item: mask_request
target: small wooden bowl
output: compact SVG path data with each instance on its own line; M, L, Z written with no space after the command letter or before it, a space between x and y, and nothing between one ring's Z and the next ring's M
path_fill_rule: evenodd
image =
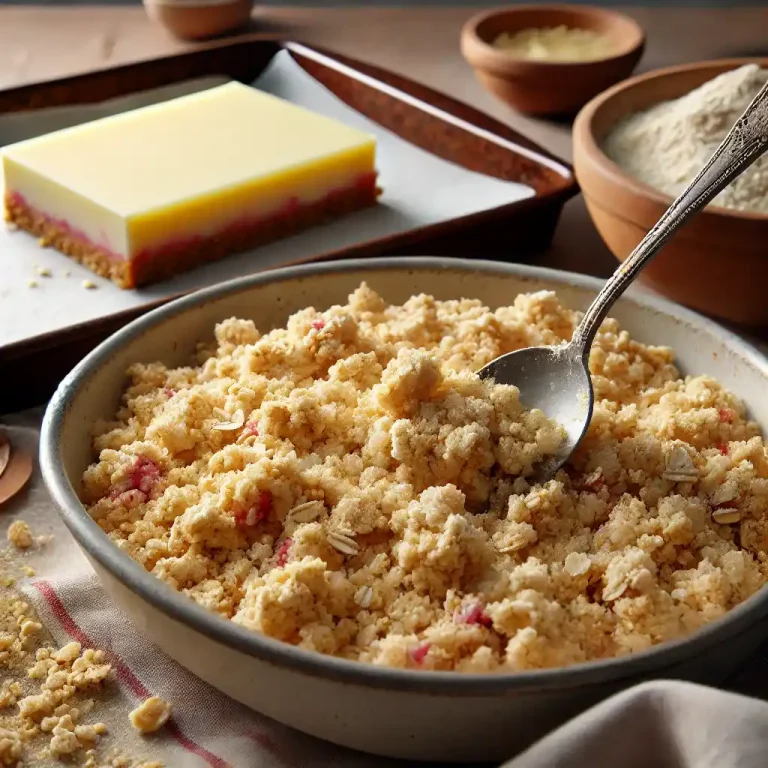
M672 202L672 198L631 177L603 153L601 146L608 134L621 119L664 101L678 98L724 72L754 61L768 68L768 59L730 59L672 67L641 75L615 86L586 105L575 121L573 135L575 173L584 195L591 218L606 244L620 262L626 258ZM710 315L744 325L768 326L768 302L764 293L768 278L768 216L734 211L719 207L709 207L670 239L662 251L643 271L640 278L659 292L681 303Z
M164 27L173 35L183 40L198 40L217 36L242 28L249 22L253 6L253 0L144 0L144 5L149 18Z
M589 6L565 5L520 5L491 10L472 17L463 27L461 35L461 48L463 56L474 69L476 77L487 90L520 112L544 115L571 115L598 93L631 74L643 52L645 40L643 30L635 21L617 12ZM594 31L607 36L615 43L615 54L607 58L582 62L547 62L519 58L493 47L492 43L502 33L514 33L531 28L557 27L561 25Z

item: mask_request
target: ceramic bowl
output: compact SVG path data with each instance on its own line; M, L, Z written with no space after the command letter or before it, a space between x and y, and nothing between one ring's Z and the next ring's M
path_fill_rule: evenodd
M144 0L144 6L149 17L154 21L164 27L173 35L183 40L197 40L213 37L235 31L246 26L250 19L254 0Z
M605 155L601 147L608 134L622 119L664 101L680 97L722 73L755 59L732 59L677 66L647 73L618 84L586 105L575 120L573 135L573 148L575 172L592 219L607 246L620 261L624 260L671 204L672 198L631 177ZM710 206L671 238L662 251L645 269L639 278L667 297L710 315L744 325L763 326L768 324L768 302L764 296L768 274L768 216L734 211ZM768 67L768 58L761 64Z
M281 722L324 739L367 752L414 760L483 762L507 759L559 724L612 693L650 677L674 677L715 684L731 673L768 636L768 588L693 636L628 657L583 664L569 668L510 674L475 674L387 669L320 655L257 634L213 614L155 578L113 544L84 510L77 497L82 472L92 460L91 435L96 420L112 418L125 383L125 370L132 362L161 360L172 367L187 363L198 340L210 338L215 323L232 316L251 318L262 331L284 325L290 314L311 304L323 309L343 301L364 280L391 302L403 302L416 293L428 292L441 299L473 297L494 307L511 303L519 292L554 290L566 305L585 309L602 283L587 277L512 264L441 259L395 258L323 263L275 270L225 283L170 303L129 324L87 356L62 382L46 412L41 438L41 464L45 481L64 519L114 601L157 646L197 675L237 700ZM745 398L752 415L768 433L768 362L747 343L712 322L663 300L641 295L622 298L612 313L638 340L675 347L683 371L706 372Z
M514 5L484 12L473 17L464 25L461 35L461 48L463 56L474 69L477 79L488 91L520 112L543 115L573 114L595 95L631 74L643 53L645 37L641 27L632 19L614 11L589 6L567 5ZM616 53L608 58L583 62L548 62L517 58L493 47L492 43L502 32L513 33L532 28L562 26L592 30L605 35L613 41Z

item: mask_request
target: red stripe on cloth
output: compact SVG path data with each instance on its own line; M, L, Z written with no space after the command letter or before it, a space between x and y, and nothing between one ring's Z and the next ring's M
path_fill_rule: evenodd
M45 580L36 580L32 584L43 596L54 616L67 634L82 645L91 648L96 646L70 615L51 584ZM231 768L229 763L200 746L181 731L177 724L172 721L165 727L167 731L182 748L206 761L213 768ZM104 652L113 667L118 681L126 685L139 699L145 699L152 695L151 693L118 655L111 651Z
M256 743L262 749L267 752L274 758L287 768L297 768L297 763L286 754L283 750L268 734L261 732L248 730L245 734L246 737Z

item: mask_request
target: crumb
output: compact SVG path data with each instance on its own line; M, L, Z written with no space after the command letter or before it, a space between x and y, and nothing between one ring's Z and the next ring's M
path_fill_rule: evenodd
M82 287L88 290L96 289L97 288L97 284L93 282L93 281L89 279L86 279L82 281Z
M475 372L499 355L529 346L562 344L580 319L550 292L519 295L510 306L491 309L472 299L440 301L423 294L395 307L363 284L342 304L320 313L310 307L291 316L285 326L262 334L251 321L232 318L219 323L190 366L172 369L160 363L135 364L127 371L129 383L115 420L93 439L96 459L83 475L83 502L103 530L150 573L215 613L255 632L317 652L381 666L471 672L512 671L556 667L621 656L688 635L750 597L768 582L768 452L758 426L747 419L743 403L709 376L680 376L670 349L637 343L610 317L598 332L589 357L596 404L588 433L566 467L544 485L532 481L535 465L558 448L563 431L540 412L525 410L515 388L480 379Z
M28 287L31 288L36 288L38 287L38 283L37 281L33 279L29 279L27 282Z
M63 272L63 276L65 277L69 277L71 276L71 272L70 270L66 270Z
M23 637L27 637L39 633L42 629L42 624L30 619L24 619L20 625L20 635Z
M21 569L24 575L30 578L35 576L36 572L34 568L24 565Z
M22 549L27 549L33 545L33 540L30 529L27 523L21 520L15 520L9 527L7 535L8 541L17 548Z
M38 244L41 248L45 248L50 247L51 243L50 239L46 237L41 237L39 238L38 239Z
M52 272L49 268L45 267L36 267L36 275L43 277L52 277Z
M94 747L108 731L103 723L87 723L86 718L95 701L90 697L99 692L110 674L111 668L101 651L82 648L79 643L68 643L60 649L51 644L49 634L27 602L19 594L6 592L0 593L0 667L3 679L0 685L0 709L3 715L0 730L0 765L31 766L38 764L38 758L43 750L51 759L80 764L87 750L95 757ZM94 761L91 765L104 765Z
M132 727L142 734L146 734L155 732L161 728L170 718L172 710L171 704L161 698L156 696L152 696L146 700L140 705L129 713L129 717Z
M11 766L16 765L22 756L23 750L23 743L20 734L15 731L3 728L0 728L0 764L7 766Z

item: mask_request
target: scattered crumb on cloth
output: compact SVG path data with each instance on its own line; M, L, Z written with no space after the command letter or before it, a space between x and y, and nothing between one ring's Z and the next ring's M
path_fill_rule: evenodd
M557 344L569 338L579 317L548 292L517 296L513 305L492 311L474 300L441 301L422 295L393 307L363 284L344 306L297 312L283 328L262 335L250 320L229 319L216 326L214 344L201 348L197 364L175 369L153 362L132 366L122 408L94 440L98 459L84 474L84 504L113 542L156 576L203 606L247 628L314 651L391 667L484 672L552 667L627 654L692 633L753 594L766 583L768 456L757 425L746 420L743 403L708 376L680 377L669 349L639 344L609 318L597 336L590 359L596 401L589 433L567 467L542 486L527 481L536 462L556 449L562 432L540 412L522 409L516 389L481 381L473 372L502 353L530 345Z
M7 539L13 545L0 552L0 766L47 766L62 764L87 768L162 768L160 763L151 763L118 750L106 726L99 718L99 712L113 710L116 691L112 682L111 665L103 651L84 647L78 642L56 643L41 619L19 588L22 578L36 573L28 564L26 551L33 545L37 547L50 541L50 536L33 537L27 521L16 519L8 527Z
M170 718L172 711L171 704L160 697L152 696L143 701L140 705L130 712L129 717L131 723L135 730L143 734L153 733L160 729Z
M94 696L98 694L111 669L101 651L82 648L79 643L72 642L60 648L51 645L49 636L27 602L11 589L5 587L0 603L0 667L4 670L0 694L0 765L34 765L37 758L86 757L85 753L92 749L106 732L106 726L98 721L90 722L86 719L95 705Z

